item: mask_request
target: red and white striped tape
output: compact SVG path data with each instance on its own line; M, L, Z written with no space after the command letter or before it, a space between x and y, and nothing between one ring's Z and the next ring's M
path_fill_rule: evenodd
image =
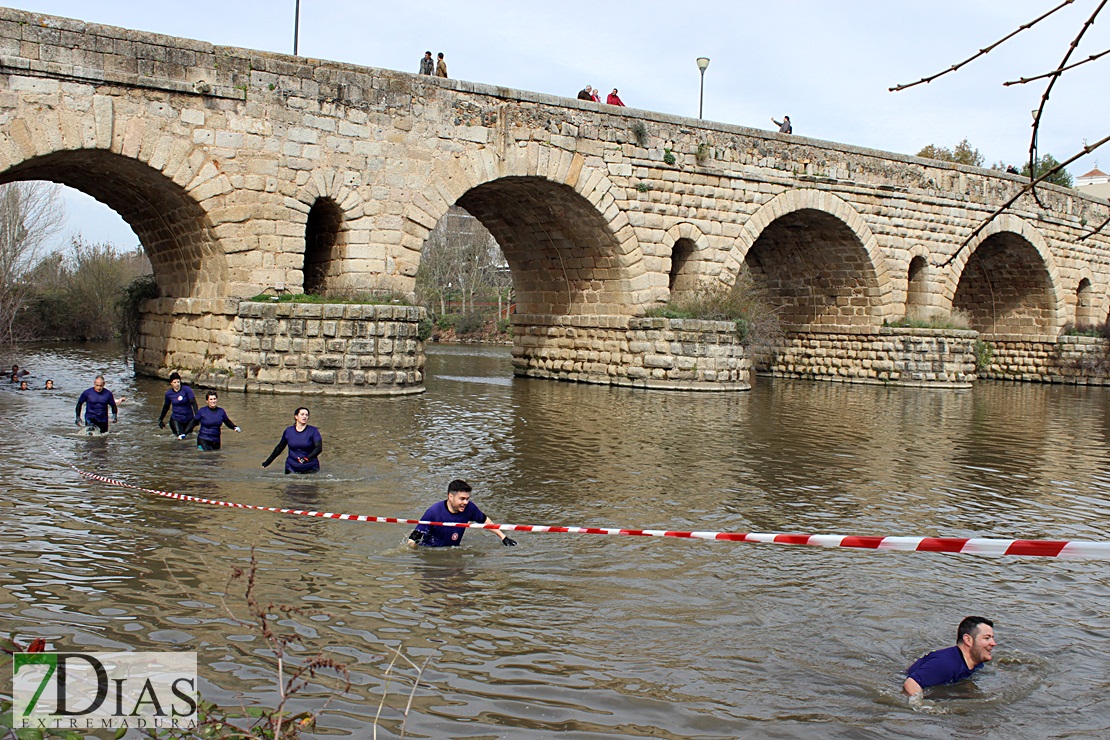
M426 525L527 532L663 537L722 541L868 549L872 550L953 553L992 556L1006 555L1075 558L1110 559L1110 542L1002 539L976 538L820 535L801 534L706 532L530 525L462 523L322 512L234 503L145 488L71 467L83 477L111 485L140 491L172 499L225 507L350 521L416 525Z
M523 532L665 537L705 540L866 549L882 551L931 552L995 556L1013 555L1063 558L1110 559L1110 542L976 538L824 535L810 534L705 532L586 527L440 522L389 517L332 513L234 503L146 488L89 472L66 463L73 470L87 479L177 500L225 507L350 521L415 525L419 524ZM43 442L59 459L63 459L62 453L36 432L9 420L0 418L2 422L18 427Z

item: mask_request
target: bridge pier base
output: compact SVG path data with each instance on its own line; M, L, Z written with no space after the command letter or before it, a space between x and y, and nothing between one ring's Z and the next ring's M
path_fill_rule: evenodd
M751 365L733 322L623 317L547 317L518 315L513 318L514 339L513 356L514 373L519 376L666 390L711 391L749 391Z
M884 327L871 328L852 328L837 332L810 331L791 334L784 349L778 352L770 366L763 371L772 376L888 385L958 388L970 388L976 377L975 344L979 334L975 331Z
M338 395L406 395L424 392L424 344L419 335L419 322L427 315L422 307L380 305L268 303L231 300L155 299L144 306L141 341L135 360L135 373L163 378L176 371L196 386L247 392Z

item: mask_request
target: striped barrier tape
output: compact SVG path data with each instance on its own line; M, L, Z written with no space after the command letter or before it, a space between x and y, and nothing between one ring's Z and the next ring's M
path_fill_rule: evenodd
M612 528L442 522L400 518L322 512L234 503L146 488L82 470L69 463L64 463L82 477L107 484L152 494L171 499L224 507L360 522L440 526L527 532L662 537L704 540L865 549L880 551L931 552L993 556L1031 556L1070 559L1097 559L1110 560L1110 542L976 538L824 535L816 534L703 532ZM62 453L37 433L9 420L0 417L0 421L21 429L38 439L62 460Z
M1110 559L1110 542L971 538L936 537L862 536L768 533L701 532L613 528L443 522L412 519L334 513L252 505L228 502L145 488L85 471L70 465L80 476L111 485L140 491L172 499L225 507L360 522L440 526L525 532L662 537L738 542L853 548L887 551L954 553L990 556L1012 555L1069 558Z

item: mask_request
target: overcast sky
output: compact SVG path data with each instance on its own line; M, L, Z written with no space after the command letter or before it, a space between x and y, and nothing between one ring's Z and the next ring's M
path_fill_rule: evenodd
M705 119L770 129L770 118L789 114L796 134L910 154L931 143L951 148L966 136L990 164L1000 161L1020 166L1028 150L1032 116L1044 90L1043 82L1003 88L1002 82L1054 69L1098 0L1080 0L958 72L926 85L893 94L887 88L941 71L1059 4L1059 0L733 0L608 2L505 0L424 0L420 2L357 0L301 0L299 53L303 56L416 72L423 51L444 52L451 77L570 97L588 83L607 92L617 86L626 105L678 115L697 116L699 75L695 60L701 55L712 59L705 76ZM7 0L22 9L235 46L292 53L295 0L95 0ZM1110 132L1110 56L1069 73L1055 86L1040 133L1039 149L1062 160ZM134 246L137 239L115 215L84 196L68 196L69 230L92 240ZM1108 8L1072 57L1073 62L1110 48L1110 12ZM1110 172L1109 145L1068 168L1077 176L1098 165Z

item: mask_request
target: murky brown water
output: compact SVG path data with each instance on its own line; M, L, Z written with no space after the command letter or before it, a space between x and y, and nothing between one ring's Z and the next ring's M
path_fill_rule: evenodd
M220 598L231 569L244 566L256 546L262 597L327 613L288 621L309 649L330 648L350 665L356 685L325 712L322 732L369 737L393 646L418 663L432 655L406 726L406 736L440 738L649 737L1105 737L1109 733L1110 567L1106 562L886 553L621 537L519 534L519 548L503 548L490 533L470 532L460 550L411 552L399 546L407 527L319 520L186 504L84 482L62 465L69 462L141 485L239 502L415 518L458 476L474 483L476 503L499 522L707 530L1110 539L1110 391L984 383L968 393L795 382L760 382L750 394L674 394L513 379L505 348L432 347L427 395L401 399L311 399L224 394L221 402L244 433L226 432L223 452L203 454L156 428L164 384L131 376L109 347L39 348L19 358L39 385L50 375L62 389L52 394L0 390L0 418L31 425L64 453L57 460L36 439L0 423L0 568L3 627L25 638L44 636L58 649L196 650L209 699L273 701L264 645L225 614ZM994 618L1000 642L995 661L975 682L946 691L929 712L913 711L898 694L901 670L924 651L951 643L957 621L970 612ZM259 466L302 401L324 434L323 475L299 480ZM110 388L128 397L115 432L103 438L77 437L72 404L97 370L107 370ZM396 736L415 672L406 668L390 681L378 737ZM302 694L303 706L318 704L322 691Z

